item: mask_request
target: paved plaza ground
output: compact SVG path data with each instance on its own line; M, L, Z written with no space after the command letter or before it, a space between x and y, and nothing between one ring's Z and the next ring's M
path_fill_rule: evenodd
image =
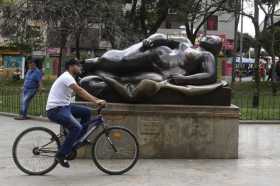
M147 186L208 186L280 186L280 125L240 125L240 133L239 160L140 160L134 169L125 175L121 176L108 176L99 171L94 165L91 160L76 160L71 162L71 169L64 169L59 166L53 171L45 176L28 176L19 171L15 166L11 157L11 150L12 144L16 136L23 130L29 127L36 126L44 126L52 129L58 131L58 126L47 122L29 121L16 121L8 117L0 116L0 186L70 186L74 185L85 186Z

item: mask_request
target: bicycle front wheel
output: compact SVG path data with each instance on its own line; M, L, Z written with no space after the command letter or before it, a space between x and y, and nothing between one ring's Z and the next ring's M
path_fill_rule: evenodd
M21 133L16 139L13 145L12 153L14 162L19 169L25 173L31 175L43 175L49 172L55 168L58 162L54 158L60 144L57 136L50 130L46 128L42 127L34 127L26 130Z
M111 175L120 175L125 173L134 167L139 157L139 145L137 140L133 133L129 130L125 128L119 127L112 127L106 129L97 136L93 144L92 149L92 157L94 162L99 169L104 172Z

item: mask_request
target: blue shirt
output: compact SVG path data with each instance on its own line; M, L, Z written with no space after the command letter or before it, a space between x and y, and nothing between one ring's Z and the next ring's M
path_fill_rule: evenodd
M42 75L41 71L37 68L33 69L29 69L26 74L24 84L24 89L35 89L39 87L39 84L41 80L42 76Z

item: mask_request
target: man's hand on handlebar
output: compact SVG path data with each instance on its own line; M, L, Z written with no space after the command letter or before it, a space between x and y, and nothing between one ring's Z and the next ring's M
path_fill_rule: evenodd
M100 99L96 101L96 103L99 108L103 108L106 107L106 103L107 104L105 100Z

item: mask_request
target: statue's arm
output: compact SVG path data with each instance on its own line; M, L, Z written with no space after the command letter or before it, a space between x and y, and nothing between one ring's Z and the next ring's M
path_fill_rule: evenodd
M178 49L180 45L180 42L168 39L161 39L151 40L147 39L143 41L143 45L141 49L141 51L144 51L149 49L156 48L162 46L166 46L172 49Z
M202 65L202 72L200 73L195 74L187 76L180 75L176 75L173 77L171 77L170 82L176 85L183 85L181 86L188 85L203 85L215 83L217 81L217 77L216 68L215 59L213 55L209 53L204 53L206 54L203 54L200 60L203 60L201 61Z
M156 40L152 42L153 46L153 47L166 46L172 49L176 49L179 48L180 42L168 39L159 39L157 40Z

